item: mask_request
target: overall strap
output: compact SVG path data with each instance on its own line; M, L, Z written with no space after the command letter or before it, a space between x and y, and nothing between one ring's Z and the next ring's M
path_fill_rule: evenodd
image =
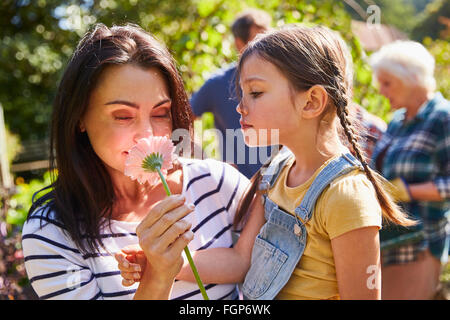
M319 173L306 193L301 203L295 210L296 215L305 222L310 219L316 202L318 198L326 187L335 179L350 172L356 168L363 170L361 163L352 155L349 152L333 160Z
M265 164L261 169L261 173L262 177L259 186L258 190L268 190L273 184L276 180L280 174L286 162L292 154L292 153L287 147L283 146L279 152L271 159L267 166Z

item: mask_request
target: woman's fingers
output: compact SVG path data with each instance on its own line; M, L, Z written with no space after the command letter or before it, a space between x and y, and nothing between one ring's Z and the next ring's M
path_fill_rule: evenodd
M160 246L164 248L167 248L172 244L181 236L185 233L191 228L192 224L184 220L179 220L170 227L164 234L160 236Z
M182 219L194 210L194 205L189 205L183 204L170 210L161 216L159 220L155 221L153 225L139 231L139 245L144 251L148 259L153 256L162 254L166 251L168 246L172 243L182 234L191 227L190 223Z
M145 256L141 262L145 262L145 269L150 268L152 275L160 275L165 277L169 274L175 276L179 271L183 263L182 251L193 238L193 233L189 230L192 224L182 219L194 210L194 205L186 205L184 197L169 197L155 205L144 220L141 222L136 231L139 239L139 245L143 249ZM124 269L123 277L130 281L138 281L130 271ZM140 257L137 253L136 257Z
M173 256L175 257L180 255L180 254L189 243L194 237L194 233L189 230L185 232L180 236L172 243L168 249L168 255Z
M182 205L185 201L185 197L182 195L172 195L162 200L155 205L137 227L136 232L139 238L142 232L153 225L157 221L167 212L176 208Z
M182 217L183 218L194 210L194 205L192 204L188 205L184 204L166 213L157 221L154 224L150 229L152 233L153 233L155 237L160 237L174 225L181 221ZM185 230L182 230L183 232L187 229L183 229Z

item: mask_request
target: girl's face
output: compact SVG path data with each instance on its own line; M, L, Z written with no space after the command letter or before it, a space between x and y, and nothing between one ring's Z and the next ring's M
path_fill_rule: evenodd
M246 145L257 146L281 144L289 138L299 125L299 118L297 115L293 100L294 97L287 78L281 73L275 65L253 54L246 59L242 67L240 78L240 83L242 91L242 99L236 110L241 114L240 123ZM300 94L295 94L296 98Z
M121 65L119 66L109 66L102 72L97 85L93 90L90 97L88 109L80 122L80 129L87 132L91 144L95 152L104 163L109 171L115 170L124 173L125 160L129 150L140 138L152 136L170 136L172 131L171 100L166 82L160 71L154 68L146 69L131 65Z

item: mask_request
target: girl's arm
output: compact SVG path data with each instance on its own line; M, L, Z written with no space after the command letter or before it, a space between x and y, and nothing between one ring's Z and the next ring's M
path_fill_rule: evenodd
M265 221L264 216L264 208L261 201L261 195L257 194L254 198L250 206L250 211L248 219L237 242L233 248L214 248L197 251L193 253L193 258L201 279L205 283L215 283L219 284L228 283L242 283L250 266L252 248L256 237ZM186 260L176 279L195 282L194 276L188 263Z
M353 230L343 234L331 240L332 249L334 257L338 287L339 292L341 299L361 300L372 299L381 299L381 270L379 240L379 227L366 227Z

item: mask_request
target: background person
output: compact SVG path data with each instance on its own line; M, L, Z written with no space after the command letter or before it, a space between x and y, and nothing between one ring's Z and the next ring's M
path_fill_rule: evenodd
M369 112L363 107L356 103L352 103L349 105L349 109L351 116L355 118L355 123L357 128L360 135L360 144L366 158L370 159L377 141L378 141L386 130L387 126L386 122L382 119ZM350 150L352 150L350 144L349 146Z
M450 175L450 103L436 89L434 74L434 58L420 43L409 41L398 41L383 47L371 56L371 63L377 78L381 93L389 99L392 108L396 110L386 132L376 145L372 159L372 164L383 176L391 181L395 187L393 193L406 212L421 222L416 228L391 228L387 225L381 230L383 290L382 299L432 299L438 287L441 265L447 261L449 241Z
M239 115L236 111L236 106L239 103L235 93L235 81L236 63L232 63L216 72L198 91L194 93L190 101L193 111L196 116L200 116L206 112L212 112L214 116L215 126L221 132L223 139L223 143L219 147L221 152L222 160L227 161L231 160L246 177L251 178L265 160L259 157L260 152L265 155L270 156L270 149L265 147L249 149L245 144L240 130ZM272 20L271 16L267 13L261 10L255 9L248 9L237 16L231 27L235 42L235 46L239 53L245 48L246 44L254 38L259 33L264 32L270 28ZM226 146L228 139L234 139L234 147L227 150ZM226 135L226 129L232 129L236 133L236 137ZM240 163L240 158L245 154L245 163ZM250 154L257 155L256 159L250 158ZM255 160L255 163L250 163L251 160Z

